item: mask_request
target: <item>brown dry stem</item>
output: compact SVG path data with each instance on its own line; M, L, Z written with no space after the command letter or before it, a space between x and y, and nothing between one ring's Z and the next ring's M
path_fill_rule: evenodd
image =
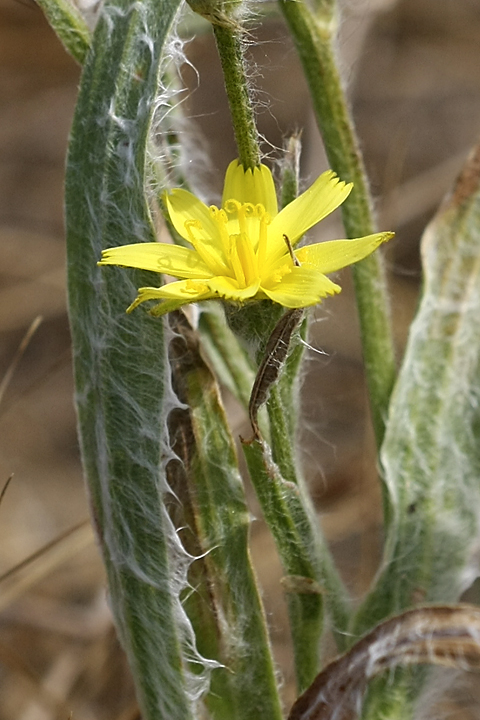
M480 670L480 607L465 605L423 607L407 611L382 623L352 647L349 651L332 662L318 675L312 684L298 699L293 706L288 720L353 720L357 717L363 695L370 680L384 671L400 665L431 664L466 670Z

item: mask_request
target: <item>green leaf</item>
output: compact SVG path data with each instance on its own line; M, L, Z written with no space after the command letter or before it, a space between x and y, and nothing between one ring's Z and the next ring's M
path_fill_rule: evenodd
M162 322L140 312L126 315L125 310L135 295L135 288L152 280L149 274L95 266L104 247L140 240L153 241L154 234L145 195L146 146L158 91L159 70L179 0L144 0L141 4L122 0L104 4L93 38L92 51L87 55L72 131L66 178L66 209L69 305L73 346L75 382L81 447L94 519L107 568L111 601L121 639L130 661L144 720L187 720L194 715L183 650L186 643L193 654L193 640L179 600L187 564L161 499L166 489L162 460L166 452L165 419L172 402L167 393L169 375Z
M91 45L91 34L90 30L77 7L68 0L36 0L38 4L42 9L49 23L66 49L79 64L83 65L88 51Z
M360 634L388 615L421 603L455 601L478 574L480 485L480 194L479 180L480 152L477 148L458 181L452 198L443 206L426 231L422 243L425 285L418 313L412 325L401 372L392 399L381 460L389 504L387 510L388 528L383 570L358 615L356 629Z

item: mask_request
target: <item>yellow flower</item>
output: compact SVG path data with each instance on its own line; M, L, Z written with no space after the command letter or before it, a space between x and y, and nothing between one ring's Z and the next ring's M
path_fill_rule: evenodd
M339 180L333 171L325 172L301 195L279 212L271 171L265 165L245 171L237 159L229 165L226 175L221 208L207 206L191 193L178 188L164 196L171 222L178 233L192 248L163 243L140 243L108 249L103 252L100 265L118 265L163 273L182 279L157 287L142 287L128 312L147 300L162 300L151 312L161 315L184 304L216 298L242 303L250 300L267 298L288 308L298 308L317 304L323 297L340 292L341 288L325 276L368 256L383 242L391 238L394 233L381 233L351 240L338 240L308 245L292 251L304 233L338 207L349 195L352 185Z

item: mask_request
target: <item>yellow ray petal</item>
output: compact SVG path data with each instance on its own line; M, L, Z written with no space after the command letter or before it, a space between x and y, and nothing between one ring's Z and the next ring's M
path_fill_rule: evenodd
M189 305L197 300L163 300L152 307L148 309L148 314L155 317L159 317L173 311L173 310L177 310L185 305ZM131 312L136 305L133 302L128 309L127 312Z
M162 301L149 309L149 314L158 317L162 316L179 308L197 301L197 299L195 298L190 300L162 299ZM155 298L146 293L144 297L141 293L136 299L127 309L127 313L131 312L141 303ZM152 290L155 288L145 288L141 290Z
M298 267L294 267L291 272L285 275L280 282L271 287L262 286L262 291L273 301L290 308L305 307L316 304L324 297L341 292L341 287L334 283L328 278L312 268Z
M245 171L243 167L238 160L234 160L229 165L226 173L222 201L222 206L229 200L233 199L237 200L240 204L249 203L254 205L262 204L265 209L272 217L276 215L278 211L276 193L272 175L269 169L264 165Z
M284 251L285 244L282 235L286 234L293 246L304 233L332 212L348 197L353 185L340 181L334 172L330 170L325 172L302 194L284 208L273 220L268 230L269 234L269 257L274 258Z
M99 265L117 265L142 269L167 274L185 279L192 278L199 279L212 276L211 272L196 251L170 244L153 242L155 243L140 243L111 248L103 251Z
M145 287L139 288L137 297L127 310L129 313L140 304L149 300L165 299L178 301L177 308L184 304L206 299L216 296L210 291L206 282L199 280L183 280L181 281L169 283L159 288L153 287Z
M213 218L209 208L191 193L181 189L175 189L170 193L164 196L170 218L175 228L179 234L193 245L203 260L208 266L213 274L223 274L228 271L218 225Z
M254 297L258 291L260 283L259 279L251 285L247 287L240 287L234 278L217 276L207 281L209 288L220 296L230 300L242 301Z
M141 303L147 299L169 298L180 300L184 300L190 302L210 294L207 284L203 281L189 280L184 280L176 282L169 283L159 288L140 288L139 293L142 297Z
M149 314L156 317L160 317L168 313L178 309L190 303L190 301L168 300L163 300L163 301L154 306L149 309ZM131 311L132 306L127 311Z
M395 233L385 232L354 239L329 241L305 246L295 250L295 254L302 266L312 267L323 273L327 274L362 260L376 249L382 243L392 238Z
M185 221L199 221L204 229L204 232L207 237L213 236L216 232L216 225L211 215L208 207L198 198L187 190L177 188L164 195L171 220L176 230L184 239L189 240L189 236L185 229Z

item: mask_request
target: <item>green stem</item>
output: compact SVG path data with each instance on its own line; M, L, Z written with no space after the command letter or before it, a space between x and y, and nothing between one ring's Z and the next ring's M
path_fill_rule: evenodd
M344 588L334 566L329 552L318 530L318 522L310 502L295 483L287 481L282 477L277 466L272 462L269 449L265 443L256 440L250 443L245 443L243 447L250 475L266 521L273 535L285 573L294 580L292 592L289 596L289 611L298 686L301 691L310 683L318 670L319 660L319 642L323 627L323 593L333 621L333 627L340 650L344 647L343 636L348 624L349 615Z
M304 0L278 0L294 39L310 90L315 115L322 134L329 161L332 167L342 180L354 183L354 187L349 197L341 207L347 236L353 238L373 233L375 228L369 192L360 151L347 106L333 51L334 25L332 20L333 2L319 3L319 13L315 17ZM384 269L380 252L376 253L352 267L358 308L363 351L374 429L378 448L384 435L388 404L395 377L395 360Z
M416 686L417 694L421 686L420 682L414 683L413 679L425 679L425 667L404 668L400 667L390 672L387 677L383 676L373 678L369 685L367 694L363 702L361 720L376 720L381 717L390 720L411 720L414 716L415 694L412 687Z
M215 38L224 76L225 87L231 113L234 132L240 160L245 170L257 167L260 163L260 152L258 144L258 136L246 73L243 46L240 31L219 25L213 25Z
M196 528L203 551L202 558L210 575L210 605L218 626L215 636L209 639L209 646L217 644L218 648L213 656L223 665L212 674L218 688L213 687L207 703L218 707L219 701L214 694L220 690L227 691L230 708L217 716L246 720L255 720L260 716L275 720L281 720L281 712L265 617L249 553L248 541L250 518L238 466L236 451L221 402L217 383L201 355L198 337L182 314L175 315L175 339L171 344L171 351L174 356L175 385L182 400L188 405L191 425L192 453L186 478L193 501Z
M255 377L252 365L245 350L227 324L222 307L217 303L210 303L201 313L199 323L199 331L213 365L221 382L226 385L242 404L246 410L248 407L251 390Z
M282 377L278 384L271 388L267 404L271 434L271 441L273 461L277 464L282 476L286 481L291 482L298 486L299 482L297 470L297 463L295 455L296 440L294 430L292 433L292 420L294 420L294 410L290 402L285 402L286 391L281 392L281 387Z

